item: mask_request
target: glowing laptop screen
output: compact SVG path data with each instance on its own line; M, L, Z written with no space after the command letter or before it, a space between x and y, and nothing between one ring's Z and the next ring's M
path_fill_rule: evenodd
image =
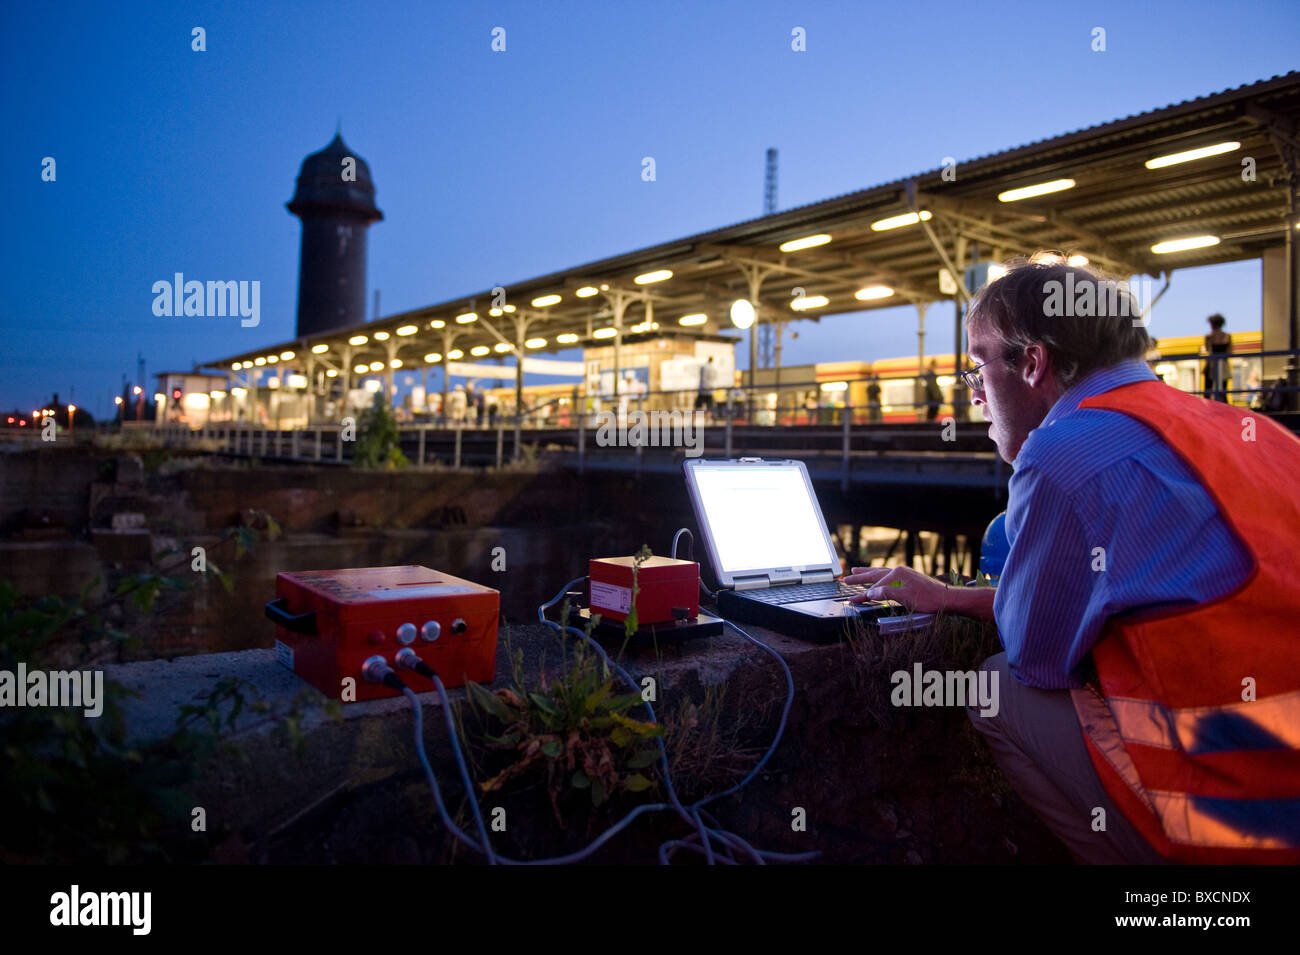
M829 547L823 521L802 470L798 465L730 465L694 467L690 468L718 560L718 573L732 574L748 571L815 566L838 566L838 559Z

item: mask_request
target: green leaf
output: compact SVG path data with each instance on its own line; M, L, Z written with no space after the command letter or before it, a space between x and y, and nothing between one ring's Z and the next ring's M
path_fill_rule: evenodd
M606 789L600 779L591 779L591 789L593 805L599 807L606 800L607 796Z
M611 680L605 683L588 696L583 706L583 712L587 714L591 713L602 703L609 697L613 689L613 681Z
M529 693L529 697L537 707L545 713L552 715L557 714L557 708L554 701L549 697L545 695L534 691Z
M635 773L625 777L623 782L626 789L632 792L641 792L651 787L653 783L643 775L639 773Z
M642 703L642 698L640 693L633 692L628 694L617 696L609 700L605 707L610 713L617 713L627 709L632 706Z
M623 746L632 741L633 735L628 729L622 726L617 726L610 732L610 741L617 746Z
M562 744L557 740L552 740L542 745L541 752L549 758L554 759L559 757L563 750Z
M633 756L627 760L626 766L631 769L639 769L646 768L656 763L659 759L659 755L657 749L653 747L649 747L636 752Z
M590 787L591 782L583 770L579 769L574 771L571 781L571 785L575 788L581 789Z
M468 681L466 685L470 699L479 709L494 716L505 723L513 723L514 717L509 708L501 699L480 685L472 681Z

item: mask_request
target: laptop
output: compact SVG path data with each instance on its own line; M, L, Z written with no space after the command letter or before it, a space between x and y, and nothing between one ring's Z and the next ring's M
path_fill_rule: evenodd
M721 617L763 626L789 636L817 642L829 642L841 638L853 617L871 623L888 610L886 602L849 603L849 598L868 589L866 585L851 585L840 582L841 566L804 463L796 460L767 460L747 457L734 460L687 459L683 466L694 511L712 565L720 585L717 608Z

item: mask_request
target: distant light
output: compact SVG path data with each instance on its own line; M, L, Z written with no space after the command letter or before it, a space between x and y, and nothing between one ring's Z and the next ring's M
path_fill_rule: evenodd
M236 387L231 389L231 395L238 397L244 397L247 393L247 389L240 387Z
M267 355L266 360L267 364L275 364L279 362L279 357L275 355Z
M855 298L862 301L876 300L890 297L894 294L894 290L887 286L877 285L861 288L855 292Z
M368 367L365 363L360 363L354 366L354 373L359 374L364 374L368 371Z
M504 353L512 350L513 346L504 342L499 342L493 346L495 351L499 353Z
M548 344L547 339L543 338L531 338L525 341L525 348L535 349L544 347Z
M460 349L453 349L447 353L447 358L451 360L457 360L463 357L464 352Z
M478 315L474 312L466 312L456 316L455 321L459 324L469 324L478 320Z
M487 346L479 345L470 349L470 353L472 356L479 357L489 354L490 350Z
M1156 254L1166 254L1213 246L1220 243L1220 238L1213 235L1205 235L1161 242L1152 246L1151 251Z
M952 376L937 376L936 383L941 387L949 387L955 384L956 379Z
M534 298L531 302L532 306L540 308L550 306L556 304L562 300L562 296L558 294L548 294Z
M133 395L141 395L143 390L141 386L135 386L133 390Z
M1174 364L1165 362L1156 365L1154 371L1161 376L1177 374L1177 368Z
M366 380L363 384L364 390L373 393L379 392L383 386L379 380L371 378Z
M209 394L211 398L216 399L222 398L226 397L226 391L218 389L216 390L212 390ZM154 396L157 398L158 396Z
M557 343L564 344L571 344L579 341L579 336L574 333L564 333L556 336Z
M424 355L424 361L427 363L436 363L442 360L442 355L436 352L432 352Z
M325 373L327 378L334 378L338 376L338 370L330 368L332 369L327 369Z
M929 211L923 210L919 213L913 212L885 218L872 223L871 227L872 231L884 231L915 224L921 221L928 221L933 217Z
M516 307L510 304L506 304L508 305L503 306L505 313L512 313L516 311Z
M295 359L295 351L285 351L280 354L279 358L286 361Z
M740 329L747 329L755 323L756 313L753 305L746 299L736 299L730 307L730 319L733 325Z
M266 383L269 388L274 389L278 389L280 386L280 378L276 376L272 376L267 379Z
M395 332L398 336L404 337L413 335L418 331L418 327L415 325L404 325L396 329Z
M315 354L323 354L329 351L329 346L326 344L319 344L312 347L311 351Z
M827 244L831 241L831 236L827 234L817 234L781 243L779 247L780 251L785 252L790 252L799 251Z
M390 360L389 367L393 369L400 369L403 365L403 360L399 358L395 358Z
M366 335L356 335L348 338L348 344L352 346L358 346L366 344L369 340Z
M387 341L390 337L390 333L386 331L376 331L373 336L376 341Z
M1145 166L1150 170L1230 152L1240 148L1241 143L1233 141L1229 141L1214 145L1157 157L1146 161Z
M682 316L678 320L679 324L685 326L695 326L705 324L709 317L704 313L694 313Z
M1065 178L1009 190L1000 193L997 198L1002 202L1012 202L1061 191L1072 188L1076 185L1076 180Z
M576 290L575 295L580 298L586 298L598 294L598 289L592 286L584 286Z
M617 329L613 327L605 327L594 330L592 334L593 338L600 339L613 338L617 333Z
M627 330L631 333L639 333L651 330L651 323L648 321L643 321L632 326Z
M847 391L848 383L843 381L835 381L833 382L825 382L820 385L820 390L824 392L834 393Z
M493 317L498 317L503 314L503 310L499 308L494 307L489 310L489 315Z
M439 319L435 319L430 322L430 329L440 329L444 328L446 324L444 320Z
M666 269L660 269L640 274L633 279L634 283L640 285L651 284L667 280L673 276L673 271Z
M231 370L236 371L240 371L243 367L243 362L236 362L231 365Z
M828 297L817 295L819 296L807 296L792 300L791 305L792 309L801 311L826 306L829 302Z
M154 398L155 402L165 402L166 396L162 393L155 393Z
M383 370L385 366L382 361L375 361L370 363L368 367L370 371L375 372Z
M1075 254L1068 257L1067 264L1072 267L1080 267L1087 266L1090 260L1087 256L1080 254Z
M117 406L123 404L123 399L120 395L114 396L114 402ZM33 416L35 416L36 412L33 412Z

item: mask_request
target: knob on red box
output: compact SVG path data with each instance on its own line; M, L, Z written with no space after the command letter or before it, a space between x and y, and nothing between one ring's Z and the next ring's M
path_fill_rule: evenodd
M361 679L361 667L366 659L379 653L391 665L398 650L407 646L436 671L447 687L463 686L467 679L486 684L494 679L500 596L497 590L421 566L404 566L278 573L275 599L266 605L266 616L277 624L275 646L278 661L328 696L348 703L398 695L396 690ZM430 689L425 679L411 675L407 680L418 692Z
M672 622L675 618L673 608L683 608L687 617L696 617L699 613L699 562L652 556L640 564L636 571L637 596L635 601L638 625ZM609 619L621 621L626 619L632 609L633 557L616 557L589 560L590 602L591 611Z

